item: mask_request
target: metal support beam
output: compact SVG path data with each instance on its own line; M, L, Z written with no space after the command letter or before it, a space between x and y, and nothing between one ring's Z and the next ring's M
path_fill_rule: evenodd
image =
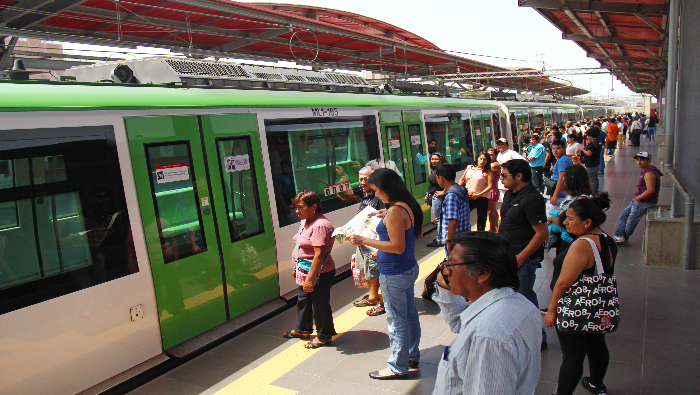
M645 40L633 38L614 37L604 36L598 36L588 37L587 35L575 34L567 34L565 33L561 35L563 39L568 40L582 42L594 42L627 45L634 45L655 47L659 47L663 45L663 42L658 40Z
M336 62L339 64L352 63L359 60L364 59L369 59L373 58L377 56L381 56L394 53L396 52L396 47L392 46L391 48L385 48L387 49L380 48L379 50L367 53L360 53L352 58L343 59Z
M20 16L5 24L5 27L25 29L42 22L87 0L56 0L54 1L50 1L42 6L36 8L32 11L41 11L37 12L25 13L24 15Z
M623 62L641 63L648 64L655 64L657 61L647 58L640 57L620 56L603 55L601 54L587 53L586 56L590 58L601 60ZM616 70L619 67L615 67Z
M271 29L260 33L254 34L249 36L221 46L221 52L229 52L232 50L243 47L252 43L291 32L293 30L292 25L281 28Z
M18 36L12 36L7 46L2 45L2 56L0 59L0 70L5 70L9 69L12 65L13 58L12 57L12 53L16 44L18 40ZM0 44L4 44L4 40Z
M675 144L676 118L676 97L678 78L678 56L679 40L678 36L680 12L680 0L670 0L669 24L668 29L669 33L668 76L666 85L667 89L666 106L665 111L666 117L662 120L666 134L665 143L665 163L670 164L674 164Z
M5 6L5 8L0 14L0 26L4 26L18 18L31 13L36 10L53 1L50 0L23 0L12 6Z
M647 4L635 2L618 2L596 1L574 0L568 0L568 6L574 11L592 12L597 11L611 13L622 13L629 14L638 13L650 15L668 14L668 6L664 4ZM529 7L541 9L557 10L561 11L565 9L555 0L519 0L518 5L521 7Z
M664 37L668 38L668 33L662 28L647 17L645 15L638 13L633 14L638 18L644 22L650 27L658 32Z

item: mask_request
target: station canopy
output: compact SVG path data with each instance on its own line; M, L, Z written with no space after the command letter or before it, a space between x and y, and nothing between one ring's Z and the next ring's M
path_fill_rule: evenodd
M244 3L222 0L0 0L0 37L20 37L125 48L148 47L163 48L195 58L207 57L273 61L289 61L312 67L351 70L367 70L395 78L421 77L466 72L506 71L510 69L451 55L419 36L391 24L349 12L316 7L267 3ZM474 81L475 86L569 96L585 94L585 90L544 77L529 77L512 79Z
M668 28L669 0L610 0L594 1L572 0L518 0L519 6L533 8L562 32L562 38L576 42L586 53L587 57L596 59L602 67L609 69L623 84L633 91L648 93L659 94L667 74ZM651 88L651 92L644 88Z

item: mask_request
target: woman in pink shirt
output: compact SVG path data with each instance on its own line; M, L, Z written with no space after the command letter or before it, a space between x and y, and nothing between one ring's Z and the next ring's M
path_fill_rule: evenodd
M309 339L315 322L317 338L305 344L304 348L317 348L330 344L333 336L337 334L334 328L330 298L330 292L335 276L335 264L330 254L334 241L332 234L334 227L322 213L321 200L316 193L309 191L303 191L296 195L292 202L297 214L301 220L298 233L294 237L296 244L293 254L293 276L299 286L298 303L297 301L298 317L296 327L292 331L285 333L282 337L291 338Z
M469 193L469 204L470 210L477 209L477 230L485 230L486 224L489 200L489 193L493 186L493 178L491 168L491 156L485 152L481 152L477 159L477 165L469 166L458 184L466 186Z

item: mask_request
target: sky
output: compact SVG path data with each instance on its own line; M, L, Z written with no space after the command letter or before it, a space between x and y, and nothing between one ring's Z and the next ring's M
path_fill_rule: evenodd
M533 9L526 7L518 7L518 0L351 0L290 0L289 3L324 7L357 13L389 23L420 36L446 51L458 51L452 54L499 66L541 68L544 62L547 69L599 67L599 62L585 56L585 51L573 42L561 39L561 32ZM568 76L564 78L577 86L592 91L595 96L627 96L635 94L609 74ZM78 47L74 45L66 45L66 49ZM476 54L485 56L466 55Z

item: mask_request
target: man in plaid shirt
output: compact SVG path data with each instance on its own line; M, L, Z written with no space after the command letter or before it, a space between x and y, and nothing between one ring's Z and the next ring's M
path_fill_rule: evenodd
M445 191L442 195L442 212L440 222L438 225L441 238L440 242L444 244L447 257L452 248L452 235L460 231L471 230L469 200L468 190L463 186L455 183L456 176L456 172L453 166L445 163L438 166L435 171L436 177L439 185Z

